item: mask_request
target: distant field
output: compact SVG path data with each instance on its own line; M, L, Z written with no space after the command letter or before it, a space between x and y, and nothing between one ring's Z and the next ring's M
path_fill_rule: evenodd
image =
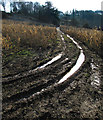
M99 31L95 29L89 29L81 28L71 27L61 26L61 30L65 33L66 33L78 40L81 41L88 46L91 50L95 50L96 52L102 56L103 56L103 51L102 53L103 47L103 31Z

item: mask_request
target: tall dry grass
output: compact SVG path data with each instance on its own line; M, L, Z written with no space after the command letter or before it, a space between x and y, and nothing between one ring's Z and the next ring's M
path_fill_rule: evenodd
M88 46L91 50L95 50L96 52L102 56L103 56L103 51L102 53L103 49L103 31L101 31L94 29L89 29L81 28L71 27L61 26L61 30L65 33L68 34L73 37L77 40L81 41Z
M25 23L12 21L8 20L4 20L3 22L2 29L2 36L3 34L2 43L3 49L10 49L14 47L31 47L35 49L39 48L40 47L44 49L45 49L49 46L55 44L56 44L57 34L56 28L54 27L44 26L40 26L30 25Z

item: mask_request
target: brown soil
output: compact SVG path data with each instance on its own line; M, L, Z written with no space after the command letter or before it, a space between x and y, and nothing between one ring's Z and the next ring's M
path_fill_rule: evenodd
M49 60L60 53L60 52L64 52L62 58L48 66L42 69L37 70L33 69L26 71L25 70L21 73L15 72L15 75L10 76L5 78L3 78L3 120L17 120L15 119L24 120L62 120L60 119L67 120L71 120L76 119L74 120L79 120L87 118L91 120L102 120L103 118L103 82L102 80L103 76L102 69L103 71L102 59L97 55L89 50L81 43L79 43L83 49L86 56L86 59L79 71L66 81L59 85L55 84L56 83L74 66L79 55L79 51L72 41L69 39L64 35L65 41L63 42L59 36L61 35L61 32L58 33L58 38L59 46L54 48L54 49L48 56ZM95 87L91 85L91 79L92 71L90 63L93 58L95 64L99 64L101 83L99 87L95 88ZM36 58L33 62L33 59L31 63L31 64L35 64L35 68L40 65L47 62L45 59L47 58L47 54L45 51L44 53L38 54L37 58L38 58L38 64ZM43 62L40 62L42 58ZM40 56L41 59L39 59ZM68 58L68 60L65 59Z

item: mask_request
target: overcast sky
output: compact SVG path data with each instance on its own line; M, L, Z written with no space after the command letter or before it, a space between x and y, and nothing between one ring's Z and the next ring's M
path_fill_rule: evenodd
M101 3L103 0L50 0L53 4L54 7L58 8L58 10L60 10L64 12L69 11L74 9L81 10L101 10ZM30 0L33 1L37 1L41 3L42 4L43 4L48 0Z
M47 1L51 1L54 7L55 7L59 10L64 12L69 11L74 9L79 10L95 10L93 11L97 10L101 10L101 3L103 0L13 0L16 1L27 1L38 2L42 4L43 4ZM9 2L7 5L8 9L7 9L9 12L9 7L10 5ZM10 0L6 0L7 2ZM103 8L102 9L103 11Z

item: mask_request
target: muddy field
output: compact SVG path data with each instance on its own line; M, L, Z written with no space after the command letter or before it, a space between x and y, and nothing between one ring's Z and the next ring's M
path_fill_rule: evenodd
M72 41L59 31L58 32L58 38L59 46L55 46L53 50L48 51L44 52L40 51L38 55L39 56L35 56L35 60L31 60L32 67L34 65L31 70L28 66L27 64L28 71L27 69L20 73L16 70L15 69L12 71L9 66L12 64L12 66L15 66L15 62L10 61L9 65L8 66L4 66L4 71L9 70L12 74L14 70L14 73L16 73L11 75L13 76L8 75L3 77L3 106L2 104L3 110L3 114L2 116L3 120L17 120L15 119L24 120L54 120L52 119L59 120L63 119L66 120L71 120L75 119L76 120L80 120L86 118L90 119L91 120L102 120L103 118L103 64L103 60L97 55L81 43L79 43L81 47L82 47L86 58L85 61L79 70L70 78L64 82L60 84L56 84L66 73L70 71L71 68L75 65L77 60L80 53L80 51L77 47ZM62 54L62 57L56 61L49 65L41 69L36 69L46 63L54 57L58 55L58 54ZM64 40L62 40L61 35L63 36ZM29 57L28 60L29 62Z

